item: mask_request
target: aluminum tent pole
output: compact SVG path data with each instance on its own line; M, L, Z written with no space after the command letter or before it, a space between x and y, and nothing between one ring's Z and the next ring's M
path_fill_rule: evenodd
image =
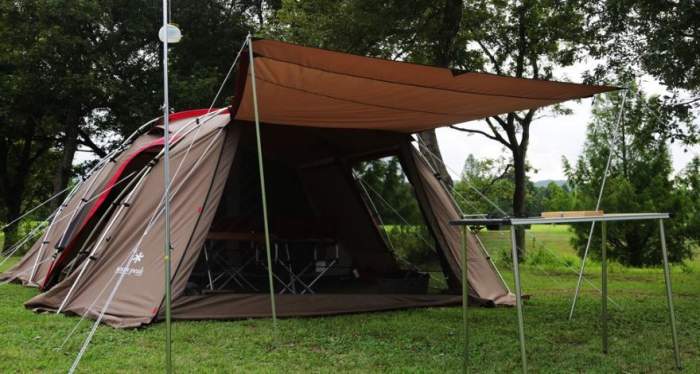
M164 34L163 41L163 58L162 62L163 72L163 116L164 134L163 157L164 193L164 256L165 290L166 339L165 346L165 364L167 373L172 373L172 365L171 348L172 344L171 317L171 261L170 257L171 253L170 232L170 189L169 150L170 146L169 125L169 98L168 75L168 13L169 7L168 0L163 0L162 14Z
M462 229L462 303L462 309L464 342L463 365L463 372L467 374L469 370L468 349L468 314L467 310L468 304L468 252L467 248L468 228L465 224Z
M607 306L608 286L607 253L607 248L606 244L607 240L607 225L604 220L601 224L601 277L602 287L601 314L602 336L602 349L604 354L608 354L608 310Z
M515 283L516 302L518 322L518 328L520 344L522 367L523 373L527 373L527 362L525 341L523 312L522 301L522 294L519 267L518 255L516 239L516 233L515 226L511 224L511 240L512 250L513 272Z
M584 275L585 266L595 228L595 220L591 224L587 242L582 259L576 287L569 315L569 320L572 320L576 305L580 292ZM596 204L595 210L598 211L600 207L604 190L609 172L610 165L612 160L614 140L614 134L610 142L609 152ZM627 92L626 90L623 96L621 105L616 122L615 128L619 127L627 98Z
M665 235L664 224L662 219L659 219L659 223L660 237L662 249L663 262L667 301L670 318L671 327L675 360L677 369L682 369L677 333L675 315L672 296L672 290L671 277L668 259L668 254Z
M257 98L256 83L256 78L254 64L254 58L252 40L251 34L249 32L246 42L248 46L249 56L249 67L251 75L251 80L252 96L255 118L255 124L258 164L260 180L260 184L262 199L262 204L264 227L265 244L266 248L268 276L270 295L270 300L273 323L273 327L276 331L277 323L277 319L275 297L272 268L270 236L269 231L268 214L264 170L261 142L261 138L259 114Z

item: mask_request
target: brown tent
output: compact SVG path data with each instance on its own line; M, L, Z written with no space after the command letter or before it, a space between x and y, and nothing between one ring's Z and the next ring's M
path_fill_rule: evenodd
M430 167L411 144L411 133L505 112L543 106L610 90L606 87L518 79L375 59L257 39L253 44L257 90L262 126L262 153L266 171L277 310L279 316L306 316L460 304L459 232L447 222L459 218L458 209ZM180 319L218 319L267 316L271 314L263 249L261 196L256 164L256 147L249 63L240 63L233 106L212 112L205 110L171 114L172 166L173 318ZM125 151L113 156L77 189L45 236L2 278L40 286L44 292L26 303L32 309L83 314L94 319L104 309L106 323L120 327L134 327L157 321L163 312L164 278L162 200L162 126L156 125L130 143ZM384 233L372 196L354 170L364 162L389 157L397 159L411 185L426 228L425 249L439 269L431 275L409 266ZM484 305L512 305L514 300L485 251L474 237L468 239L470 297ZM442 292L431 292L437 273L443 281Z

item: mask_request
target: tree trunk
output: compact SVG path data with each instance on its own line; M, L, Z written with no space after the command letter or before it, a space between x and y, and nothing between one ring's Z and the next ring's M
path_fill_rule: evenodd
M33 161L32 152L33 138L37 128L31 124L26 125L20 140L14 140L16 147L12 146L12 140L4 139L0 140L0 180L2 196L0 198L4 201L6 212L6 218L8 222L20 216L22 211L22 204L25 193L25 189L30 175L30 171ZM3 229L4 237L3 251L14 245L17 240L19 222Z
M63 140L63 150L61 160L55 174L53 184L54 194L64 190L67 186L73 173L73 160L78 147L79 126L78 121L71 119L66 122L65 130L65 136ZM52 205L56 208L61 201L61 200L57 198Z
M432 64L443 67L449 67L453 60L455 48L455 40L459 32L461 24L463 11L463 4L462 0L445 0L442 12L442 17L441 26L437 31L435 38L436 42L432 52ZM433 168L439 175L447 187L451 190L454 184L444 163L435 132L435 130L429 130L418 134L419 138L421 142L420 149Z
M7 195L5 201L7 216L10 220L13 219L21 214L21 203L22 199L21 194L17 194L16 192ZM4 237L3 248L3 252L7 250L17 242L18 228L19 224L13 224L3 230Z
M514 172L514 183L513 206L513 213L515 217L526 217L526 156L525 151L521 150L513 152ZM519 260L524 261L526 253L525 229L522 225L516 228L516 244L518 251Z
M453 189L453 181L444 163L437 139L435 130L429 130L418 134L420 142L420 150L433 168L439 175L449 190Z

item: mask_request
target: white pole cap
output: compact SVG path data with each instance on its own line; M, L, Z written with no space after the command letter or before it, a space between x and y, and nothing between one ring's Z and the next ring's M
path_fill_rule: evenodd
M161 42L165 42L166 29L167 27L167 35L168 39L167 40L169 44L177 43L181 40L182 36L181 32L179 28L173 24L168 24L165 26L161 27L158 33L159 38Z

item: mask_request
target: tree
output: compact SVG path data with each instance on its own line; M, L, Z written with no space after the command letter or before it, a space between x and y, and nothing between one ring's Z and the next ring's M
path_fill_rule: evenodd
M411 185L402 170L399 159L394 156L360 163L354 169L367 189L367 193L384 224L397 225L423 225L423 218Z
M614 152L601 206L606 212L646 212L651 211L668 212L674 215L674 219L666 221L667 240L671 261L680 261L692 255L692 248L700 239L700 232L687 230L691 217L686 213L688 208L687 200L688 194L678 190L671 177L672 167L668 147L669 133L663 132L666 128L659 117L651 115L649 108L657 108L661 103L658 97L646 98L643 93L632 88L630 93L633 97L628 100L620 125L616 128L616 119L620 109L621 95L598 99L593 109L594 121L590 124L583 153L574 166L565 164L570 184L575 188L579 198L579 209L590 209L595 205L609 152ZM627 265L638 266L658 264L661 260L657 222L642 223L632 222L609 225L608 236L611 257ZM590 226L578 225L574 227L575 236L574 243L581 254L585 247ZM596 255L600 247L600 236L595 236L589 249Z
M455 184L454 193L462 211L468 214L484 214L497 217L503 215L502 210L510 214L513 189L513 178L512 162L504 157L497 159L477 159L473 154L469 154L465 161L461 177ZM486 195L491 202L484 199L480 194Z
M593 37L588 27L585 1L532 0L519 1L482 1L468 2L464 10L466 21L462 31L463 39L471 42L466 48L481 55L483 70L502 75L546 80L554 78L554 68L572 65L582 57L581 46L589 44ZM527 215L527 157L531 124L535 121L536 108L522 112L486 118L487 131L470 127L452 127L461 131L482 136L499 143L508 149L512 155L514 188L512 198L512 214L520 218ZM525 259L525 230L518 229L516 238L520 258ZM562 106L555 106L551 110L559 114L569 113Z
M700 230L700 157L695 156L688 164L680 174L676 178L675 183L675 187L680 197L681 202L683 209L673 218L681 220L684 223L682 228L684 237L697 237Z
M599 0L590 2L591 29L595 30L596 40L588 46L590 55L602 61L591 76L598 80L608 76L618 80L632 80L646 73L657 79L666 86L670 92L663 100L663 105L656 108L661 114L683 119L687 119L697 114L700 106L700 24L697 20L700 16L700 2L693 0L665 1L646 0ZM669 129L684 134L677 138L688 144L694 144L698 141L694 126L688 129L677 128L675 123L669 122Z
M601 0L593 3L591 13L596 19L591 26L597 29L597 42L593 44L592 55L606 59L608 63L605 67L600 66L600 71L611 68L616 73L627 72L631 69L641 70L652 75L669 87L683 89L700 93L700 67L698 63L700 56L700 2L693 0L665 1L649 0ZM700 100L699 96L693 100Z
M161 113L162 97L162 78L160 62L160 45L155 34L161 21L159 3L143 0L118 0L106 2L60 2L31 0L19 2L1 2L0 7L0 87L3 93L0 98L0 209L6 222L18 216L35 201L41 201L51 195L52 189L44 186L53 185L53 192L63 190L83 167L74 164L75 155L80 147L101 156L141 124ZM185 33L183 43L172 48L172 104L179 108L208 107L249 28L249 14L257 14L262 1L240 1L208 0L195 3L176 2L172 13ZM16 226L7 228L5 246L12 245ZM218 104L226 103L223 97Z

